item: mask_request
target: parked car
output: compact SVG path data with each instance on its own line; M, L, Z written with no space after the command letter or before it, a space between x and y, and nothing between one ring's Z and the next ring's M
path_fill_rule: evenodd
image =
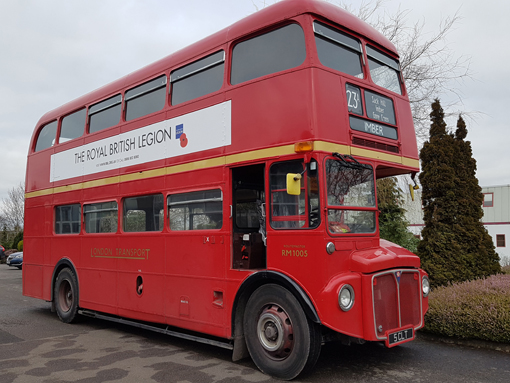
M5 252L4 254L5 249L4 247L0 245L0 261L3 261L6 257Z
M6 260L7 265L8 265L12 267L18 267L16 268L22 269L23 259L23 252L19 252L11 254L7 258L7 262Z

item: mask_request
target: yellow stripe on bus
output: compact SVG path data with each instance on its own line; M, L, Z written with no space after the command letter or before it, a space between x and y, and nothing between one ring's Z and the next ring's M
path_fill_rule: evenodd
M131 181L157 177L190 171L229 165L240 162L256 160L273 157L294 154L294 144L271 148L262 149L197 161L155 169L115 176L68 185L45 189L32 192L25 194L25 198L31 198L72 191L109 185ZM366 158L381 160L404 165L410 167L419 168L419 160L350 146L321 141L314 141L314 150L329 152L337 152L343 154L349 154Z

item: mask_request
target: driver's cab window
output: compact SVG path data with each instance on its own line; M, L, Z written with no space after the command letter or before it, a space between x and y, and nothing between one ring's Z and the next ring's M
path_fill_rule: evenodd
M319 195L317 173L317 162L313 159L309 164L305 164L303 160L290 161L275 163L270 167L270 177L271 219L270 223L272 228L277 229L297 229L314 228L319 225ZM288 175L292 175L291 178L295 178L299 183L296 194L290 194L288 190Z
M365 233L375 233L376 229L376 208L375 185L373 169L370 165L364 164L339 156L339 158L331 158L326 160L326 178L328 213L328 228L331 234Z

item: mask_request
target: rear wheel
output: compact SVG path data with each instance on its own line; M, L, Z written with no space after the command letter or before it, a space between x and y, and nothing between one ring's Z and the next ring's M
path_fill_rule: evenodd
M270 284L260 287L253 293L248 302L244 318L244 328L247 347L254 362L261 371L279 379L290 380L311 369L315 364L319 356L321 344L321 336L319 326L308 319L296 298L286 289L278 285Z
M56 280L54 288L54 293L55 307L58 315L62 322L67 323L73 322L76 318L78 307L78 285L76 277L70 268L64 268L59 273Z

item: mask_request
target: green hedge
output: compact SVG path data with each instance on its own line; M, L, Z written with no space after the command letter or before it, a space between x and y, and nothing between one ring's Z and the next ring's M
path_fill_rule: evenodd
M510 275L499 274L494 276L469 282L459 283L433 289L429 296L429 310L426 315L424 331L439 335L469 339L477 339L510 343Z

